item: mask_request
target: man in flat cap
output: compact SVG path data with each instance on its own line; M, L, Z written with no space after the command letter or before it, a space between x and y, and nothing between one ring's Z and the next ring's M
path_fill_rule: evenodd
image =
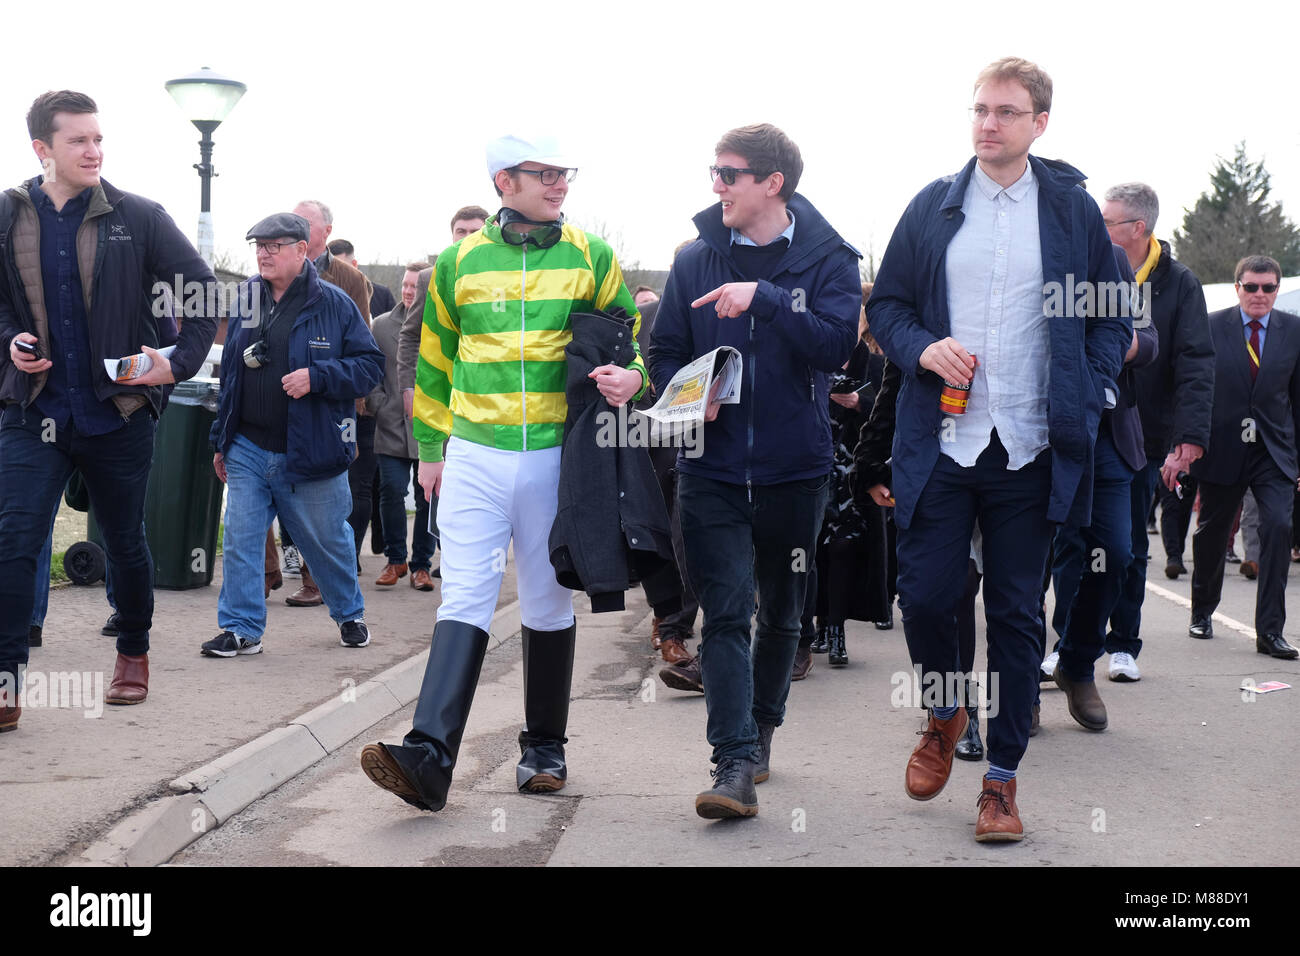
M565 222L560 211L576 171L551 139L504 136L487 144L488 171L504 207L484 225L439 255L425 310L416 378L414 434L419 443L419 481L430 496L440 495L443 596L413 725L402 744L368 744L361 753L362 768L375 784L423 810L438 811L444 806L487 645L509 546L513 543L522 626L525 720L515 780L520 791L538 793L560 790L568 777L564 749L575 644L572 592L559 584L549 558L548 540L557 510L561 449L567 411L565 348L573 339L572 314L619 307L634 318L637 311L613 251L606 242ZM602 365L589 373L609 405L618 406L639 395L648 382L638 353L626 366Z
M307 254L309 223L294 213L280 213L263 219L249 231L260 273L242 287L237 317L232 316L222 362L220 408L211 432L216 474L229 486L225 523L223 583L218 606L220 634L200 647L204 656L221 657L260 653L266 615L263 568L265 536L276 513L314 571L320 591L346 647L365 647L371 638L363 620L364 605L357 578L353 537L347 521L352 505L346 470L356 454L355 398L368 394L383 376L384 360L355 304L341 289L321 280Z

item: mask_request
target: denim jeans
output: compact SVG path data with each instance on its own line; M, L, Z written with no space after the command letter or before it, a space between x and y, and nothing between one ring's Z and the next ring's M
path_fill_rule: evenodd
M1108 653L1125 652L1137 658L1143 645L1140 637L1141 611L1144 600L1150 549L1150 537L1147 531L1146 522L1155 493L1163 461L1148 461L1145 467L1134 475L1130 488L1131 558L1122 583L1120 597L1111 614L1109 632L1106 636L1104 650Z
M971 467L963 467L941 453L917 502L910 526L898 530L899 601L906 641L914 668L921 670L923 695L928 685L942 689L942 704L959 704L957 675L962 673L956 620L967 580L973 529L978 518L982 539L983 586L990 688L996 675L996 713L988 721L988 752L990 763L1007 770L1015 770L1027 747L1032 706L1037 693L1042 644L1041 591L1053 529L1047 517L1051 486L1051 453L1047 451L1017 471L1008 470L1006 452L994 431L990 444Z
M693 475L679 474L677 494L685 547L686 569L703 613L700 659L707 711L707 738L713 749L712 759L757 759L758 724L781 725L799 636L809 570L814 560L816 540L829 492L829 476L752 488L752 502L746 487ZM756 586L759 596L757 633L750 636Z
M1095 663L1104 650L1107 623L1119 600L1132 557L1132 490L1134 471L1121 459L1113 443L1108 423L1103 420L1095 445L1093 495L1090 526L1082 528L1066 524L1059 529L1055 539L1053 573L1055 604L1052 625L1058 636L1061 672L1073 682L1093 681ZM1141 527L1145 538L1145 521Z
M265 631L266 609L264 567L266 533L275 514L289 531L309 567L332 619L340 624L363 617L364 605L357 578L353 533L348 521L353 503L346 471L330 478L290 484L285 477L286 456L265 450L238 434L225 455L228 491L223 543L223 581L218 604L218 626L248 640L259 640Z
M380 477L379 502L385 554L389 564L407 564L406 531L406 493L408 486L414 485L416 508L415 523L412 535L411 558L409 564L411 570L430 570L432 557L438 541L429 530L430 510L436 515L436 498L431 507L418 481L418 461L379 454L378 459Z
M156 423L149 408L138 409L117 431L94 437L80 436L72 423L58 430L35 409L13 404L0 415L0 673L12 673L28 660L28 635L34 612L39 557L49 534L59 498L73 469L80 468L103 536L108 566L114 581L120 621L117 650L124 655L147 654L153 609L153 564L143 532L144 501L152 457Z

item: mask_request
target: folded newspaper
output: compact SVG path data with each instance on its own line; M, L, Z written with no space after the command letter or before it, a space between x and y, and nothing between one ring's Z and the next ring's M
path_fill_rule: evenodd
M109 377L116 382L128 382L143 376L153 368L153 360L143 352L118 359L108 359L104 360L105 369ZM157 350L158 354L169 359L175 350L176 346L172 345Z
M739 404L742 379L742 358L740 352L733 347L723 346L700 357L682 368L673 377L654 406L643 411L645 415L664 423L701 422L705 417L710 397L719 404Z

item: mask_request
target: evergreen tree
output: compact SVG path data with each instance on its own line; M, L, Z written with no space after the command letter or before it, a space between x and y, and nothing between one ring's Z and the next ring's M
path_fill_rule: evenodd
M1174 232L1173 241L1177 258L1207 284L1233 281L1235 265L1242 257L1253 254L1269 255L1278 260L1285 276L1300 273L1300 230L1286 218L1279 204L1269 203L1270 177L1262 161L1251 163L1243 142L1237 145L1234 157L1229 162L1219 157L1211 176L1211 189L1200 196L1193 208L1185 213L1182 228Z

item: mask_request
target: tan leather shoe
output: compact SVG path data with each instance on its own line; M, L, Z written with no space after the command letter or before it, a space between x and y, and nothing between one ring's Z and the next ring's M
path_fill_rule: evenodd
M113 676L105 701L107 704L120 705L138 704L147 698L149 676L148 655L126 655L118 653Z
M407 576L409 566L405 563L397 564L388 563L380 576L375 580L375 585L381 587L390 587L395 585L402 578Z
M428 592L434 590L434 584L429 571L422 569L411 572L410 585L414 590Z
M1258 566L1257 562L1248 560L1243 560L1239 567L1239 573L1249 579L1254 581L1258 576Z
M1016 780L997 782L985 777L983 781L983 789L977 802L978 814L974 838L979 842L998 842L1019 841L1023 839L1024 833L1016 802Z
M16 730L21 714L21 705L11 706L0 706L0 733Z
M652 620L652 632L651 645L654 650L661 650L661 646L660 627L661 619L655 616Z
M907 764L905 778L906 793L913 799L924 801L932 799L942 791L950 775L956 743L964 734L968 721L968 714L964 708L959 708L953 717L945 721L937 719L931 711L926 730L916 732L923 738L914 750Z
M318 606L323 603L323 599L305 563L301 567L302 586L295 592L284 600L287 605L295 607L305 607Z
M674 635L661 639L660 652L664 661L669 664L685 664L692 660L693 656L686 647L685 640L682 636Z

